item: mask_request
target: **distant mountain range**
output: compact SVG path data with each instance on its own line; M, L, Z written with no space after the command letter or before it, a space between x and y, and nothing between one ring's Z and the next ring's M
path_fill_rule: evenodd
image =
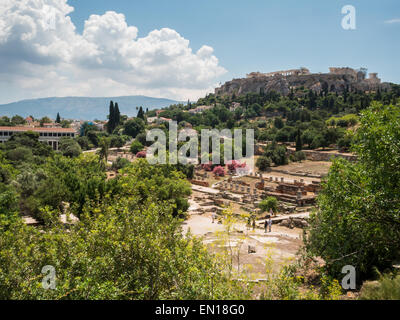
M105 120L109 112L109 105L111 100L118 103L121 114L130 116L134 116L138 113L136 107L142 106L145 110L147 108L150 110L166 107L172 104L180 103L181 102L168 99L143 96L122 96L120 97L53 97L36 99L24 100L7 104L0 105L0 116L6 116L11 117L15 115L19 115L25 117L31 115L36 118L40 118L46 116L55 119L58 111L62 118L72 119L91 120L97 119L101 120Z

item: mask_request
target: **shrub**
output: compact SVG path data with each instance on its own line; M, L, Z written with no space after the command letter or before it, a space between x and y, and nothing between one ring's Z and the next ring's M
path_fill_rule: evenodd
M299 162L305 160L306 160L306 156L304 152L300 151L298 151L294 153L291 157L291 161L295 162Z
M362 300L400 300L400 275L387 274L385 275L381 275L379 280L374 282L365 282L361 289L360 298Z
M241 163L235 160L234 160L227 162L227 166L228 170L232 172L236 171L237 168L244 168L246 167L246 163Z
M136 154L141 151L143 150L143 144L137 140L134 140L131 145L130 150L131 153Z
M288 160L286 152L287 150L285 146L276 144L277 143L273 143L269 145L268 146L264 154L264 156L268 157L277 165L284 165L288 163Z
M137 153L136 156L138 158L146 158L146 152L145 151L141 151Z
M256 167L261 171L264 171L268 169L271 165L272 162L270 158L265 156L261 156L257 159L256 163Z
M259 208L264 212L266 212L272 210L272 212L276 213L278 209L278 200L274 197L267 197L267 198L261 201L259 205Z
M213 165L211 161L210 162L205 164L201 164L201 168L206 171L210 172L213 171Z
M223 167L221 166L216 166L213 170L213 174L216 176L221 176L221 177L225 176L225 171Z
M112 164L112 169L115 170L119 170L125 167L130 164L129 160L128 160L124 158L118 157Z

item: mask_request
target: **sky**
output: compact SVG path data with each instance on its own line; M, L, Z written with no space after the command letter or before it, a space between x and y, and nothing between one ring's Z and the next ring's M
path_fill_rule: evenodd
M187 1L179 0L112 0L0 0L0 104L31 98L59 96L101 96L144 95L181 100L195 100L214 90L220 84L235 78L240 78L253 71L268 72L303 67L307 67L312 72L327 72L330 66L359 68L364 66L370 72L377 72L383 81L400 83L400 0L348 0L344 1L298 0L217 0ZM356 30L345 30L342 26L342 9L346 4L355 7Z

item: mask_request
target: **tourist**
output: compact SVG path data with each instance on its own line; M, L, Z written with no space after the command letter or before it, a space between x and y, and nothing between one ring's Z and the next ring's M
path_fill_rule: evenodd
M265 232L266 233L267 233L268 225L268 217L267 217L264 224Z
M271 232L272 222L271 216L269 216L268 223L269 232Z

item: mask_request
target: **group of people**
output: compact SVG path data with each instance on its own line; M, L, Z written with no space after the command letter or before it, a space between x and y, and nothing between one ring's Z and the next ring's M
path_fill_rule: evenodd
M271 231L272 227L272 211L270 211L270 213L266 218L266 219L264 223L264 227L265 233L269 232L273 232ZM256 219L254 215L252 215L248 217L248 221L247 223L248 229L251 225L252 227L252 229L255 230L256 224ZM212 223L214 223L217 218L217 216L214 212L211 217L212 219Z
M271 215L268 215L266 218L264 225L265 233L270 232L271 232L272 222Z

